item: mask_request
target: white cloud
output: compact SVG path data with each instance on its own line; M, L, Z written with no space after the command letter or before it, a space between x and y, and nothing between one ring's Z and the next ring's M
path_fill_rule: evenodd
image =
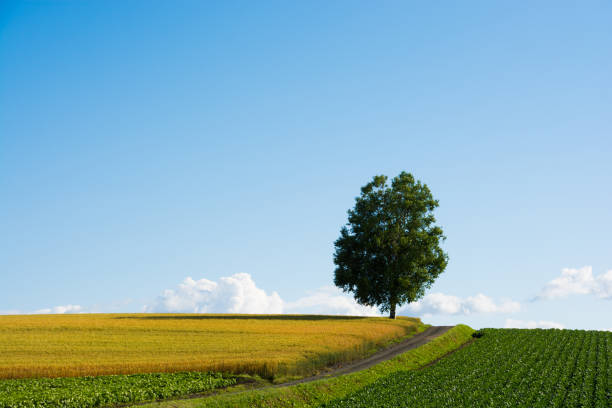
M536 298L546 300L562 298L572 295L594 295L604 299L612 299L612 270L597 276L593 275L592 266L585 266L579 269L567 268L563 269L560 276L548 282L544 287Z
M520 303L512 300L505 300L497 303L491 298L483 294L479 294L465 298L439 293L432 293L424 296L421 300L407 305L401 308L402 311L416 313L423 315L445 314L448 315L468 315L476 313L514 313L519 311L521 307Z
M565 327L561 324L556 322L550 321L526 321L511 319L506 319L504 327L507 328L523 328L532 329L536 328L549 329L554 328L558 329L562 329Z
M325 286L293 302L289 302L285 304L285 312L288 313L304 314L302 313L314 314L364 316L381 316L377 308L360 305L355 301L353 297L344 293L338 288L331 286Z
M596 282L597 284L595 293L600 297L606 299L612 299L612 270L608 270L607 272L596 277Z
M269 295L263 290L257 287L250 274L246 273L240 273L227 277L222 277L216 282L204 278L197 280L189 277L179 284L177 289L168 289L152 304L144 307L144 312L181 312L204 313L238 313L271 314L289 313L300 314L305 313L339 315L362 315L373 316L380 315L376 308L359 305L351 296L342 293L340 289L330 286L320 288L293 302L284 302L276 292Z
M204 313L237 313L274 314L283 312L283 301L275 291L270 295L266 294L264 290L257 288L250 275L246 273L239 273L228 277L223 277L216 282L205 279L195 280L190 277L186 278L175 290L168 289L151 305L145 306L144 311L149 312L181 312Z
M69 304L69 305L56 306L51 308L46 308L35 311L34 314L62 314L77 313L81 313L84 309L79 305L73 305Z
M358 316L380 316L377 308L359 305L352 296L344 293L338 288L331 286L324 286L292 302L286 302L275 292L269 295L263 290L257 287L250 274L246 273L239 273L228 277L222 277L216 282L203 278L198 280L188 277L174 289L168 289L151 304L142 308L146 312L181 312L204 313L235 313L278 314L282 313L305 314L351 315Z
M222 277L216 282L203 278L198 280L188 277L174 289L168 289L152 303L142 309L146 312L230 313L277 314L281 313L366 316L381 316L379 309L375 307L364 306L357 303L351 294L345 293L333 286L325 286L313 291L294 301L286 302L275 292L269 295L263 290L257 287L249 273L239 273L228 277ZM462 298L441 293L434 293L425 296L422 300L399 308L397 314L428 316L433 314L466 315L477 313L513 313L519 311L521 307L520 303L509 300L497 302L483 294Z

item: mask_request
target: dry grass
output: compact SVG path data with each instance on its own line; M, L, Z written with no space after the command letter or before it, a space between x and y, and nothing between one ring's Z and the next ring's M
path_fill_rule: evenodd
M267 377L291 375L307 375L325 366L341 361L362 357L389 342L422 329L421 320L409 318L361 318L297 315L218 315L85 314L81 315L48 315L0 316L0 378L54 377L157 372L196 371L209 370L256 374Z

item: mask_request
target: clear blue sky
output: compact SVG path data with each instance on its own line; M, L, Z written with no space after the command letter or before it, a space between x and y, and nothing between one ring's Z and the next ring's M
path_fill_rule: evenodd
M417 2L315 1L205 1L1 1L0 6L0 311L28 312L58 305L77 304L90 311L134 311L187 278L215 280L245 271L259 288L290 302L333 282L333 243L360 188L375 174L396 175L404 169L427 183L440 202L437 217L448 238L449 266L430 291L465 298L482 293L498 302L506 298L522 303L517 313L433 314L431 323L467 322L475 326L503 326L506 319L554 321L568 327L612 328L612 301L601 289L551 300L531 300L565 268L591 267L596 280L612 268L612 3L605 1L569 2Z

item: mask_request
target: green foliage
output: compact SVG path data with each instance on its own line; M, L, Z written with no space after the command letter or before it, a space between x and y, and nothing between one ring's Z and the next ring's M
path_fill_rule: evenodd
M341 229L340 237L335 241L334 261L336 265L334 283L345 291L352 292L360 304L379 307L383 311L390 311L390 317L395 317L395 307L418 300L446 267L449 258L439 245L445 238L442 229L436 225L433 211L438 205L438 201L434 199L427 185L415 180L411 174L403 172L388 185L386 176L375 176L372 181L363 187L353 209L348 211L348 224Z
M397 372L380 379L352 394L324 405L328 408L353 407L566 407L588 407L609 408L612 404L612 332L567 330L552 330L484 329L484 335L472 345L457 352L426 370Z
M93 377L51 378L8 380L0 380L0 408L40 408L44 407L81 408L97 407L159 399L204 392L235 384L237 379L218 373L205 373L191 372L189 373L139 374L133 375L117 375Z
M485 332L482 330L478 330L473 333L472 332L472 337L477 338L481 338L484 334Z
M456 349L471 339L472 329L464 325L458 325L441 336L420 347L409 351L389 360L362 371L347 375L281 388L270 388L225 395L223 394L205 398L146 405L140 408L164 408L243 407L277 408L284 407L294 407L311 408L318 407L322 404L348 395L370 384L379 379L396 372L420 368Z

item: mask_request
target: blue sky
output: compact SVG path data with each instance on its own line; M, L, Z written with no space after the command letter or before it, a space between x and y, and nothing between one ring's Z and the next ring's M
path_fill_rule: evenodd
M450 264L420 304L403 310L434 324L468 323L475 327L513 325L560 325L570 328L612 328L612 159L612 27L610 2L541 2L519 5L508 2L441 2L435 5L406 2L297 2L3 1L0 10L0 312L69 311L125 311L158 310L328 312L355 311L349 300L333 291L333 243L360 188L375 174L396 175L405 169L427 184L441 203L436 216L446 235Z

